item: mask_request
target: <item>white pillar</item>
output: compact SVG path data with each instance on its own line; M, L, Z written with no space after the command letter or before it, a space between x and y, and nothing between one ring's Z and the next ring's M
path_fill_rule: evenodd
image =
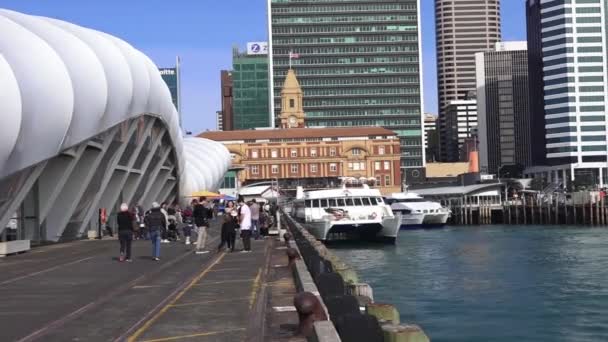
M604 187L603 178L603 167L599 167L599 180L600 188L603 188Z
M562 169L562 174L564 182L563 183L563 187L565 190L568 186L568 180L569 182L567 175L567 171L566 169Z

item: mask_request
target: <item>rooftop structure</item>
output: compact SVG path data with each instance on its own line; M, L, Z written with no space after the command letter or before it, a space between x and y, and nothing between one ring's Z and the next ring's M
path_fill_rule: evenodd
M179 118L168 88L162 79L157 66L146 56L124 41L104 33L62 21L0 9L0 78L2 123L0 130L0 240L14 239L38 242L78 239L86 235L88 230L97 228L99 209L105 208L112 225L115 213L121 202L148 208L154 202L179 201L183 195L198 190L214 190L219 184L230 163L228 150L220 144L204 139L182 137ZM9 221L16 224L9 229L5 229Z

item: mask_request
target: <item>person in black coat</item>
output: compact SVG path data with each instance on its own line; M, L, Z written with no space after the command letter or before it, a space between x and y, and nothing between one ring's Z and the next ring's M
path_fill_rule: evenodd
M131 256L131 248L133 237L133 232L134 216L128 211L129 207L126 203L122 203L120 209L121 211L117 215L118 234L120 243L120 255L119 259L121 262L125 261L130 262L132 261Z
M145 219L146 226L147 226L150 233L151 240L153 247L153 260L159 261L160 252L160 248L161 232L167 228L166 223L166 217L161 211L160 205L156 202L153 202L152 207Z
M226 245L228 249L234 252L235 247L234 245L236 237L236 231L238 228L238 224L236 221L236 211L229 213L224 214L224 221L222 225L221 232L221 242L218 248L218 252L220 252L222 248Z
M213 214L212 210L208 208L208 204L205 197L201 197L201 202L199 203L196 199L192 201L193 209L193 216L195 224L198 230L198 235L196 245L196 254L208 253L208 251L204 249L206 243L207 237L207 229L209 226L209 220L213 218Z

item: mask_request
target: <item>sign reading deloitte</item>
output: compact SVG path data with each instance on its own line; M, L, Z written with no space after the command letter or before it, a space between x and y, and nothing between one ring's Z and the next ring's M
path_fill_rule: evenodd
M267 55L268 53L268 43L266 42L251 42L247 43L247 54L250 55Z
M163 79L167 85L170 91L171 95L175 107L179 112L179 100L178 95L179 97L178 84L178 68L160 68L159 71Z

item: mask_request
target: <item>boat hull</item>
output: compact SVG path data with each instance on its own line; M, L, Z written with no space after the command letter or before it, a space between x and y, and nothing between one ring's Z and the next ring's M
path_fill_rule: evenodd
M356 221L346 220L337 221L323 220L309 222L305 222L305 226L311 234L315 236L318 240L325 241L354 239L358 239L393 243L396 241L401 225L401 217L386 217L380 220L360 220Z
M449 213L440 213L438 214L431 214L417 215L413 218L404 218L401 226L401 230L426 229L434 229L443 228L446 224L449 217Z

